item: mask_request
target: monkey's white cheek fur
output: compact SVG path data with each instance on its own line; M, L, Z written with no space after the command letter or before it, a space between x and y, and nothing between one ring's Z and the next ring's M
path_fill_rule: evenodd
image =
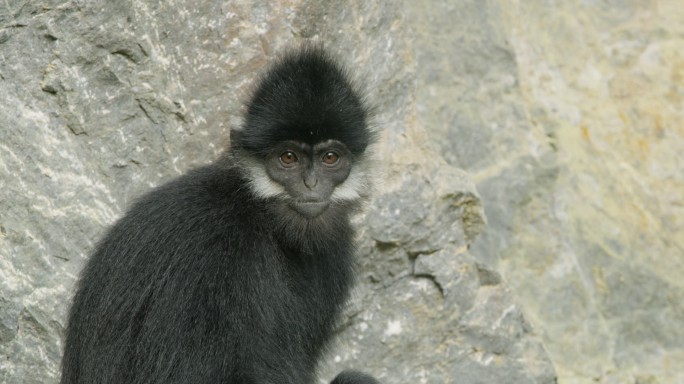
M255 159L244 161L244 168L249 175L249 188L256 197L267 199L268 198L281 197L285 197L287 193L282 185L272 180L267 173L267 172L262 163L257 162Z

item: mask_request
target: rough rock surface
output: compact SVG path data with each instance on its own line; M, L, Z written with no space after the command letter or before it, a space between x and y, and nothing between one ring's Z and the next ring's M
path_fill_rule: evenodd
M684 383L684 248L684 38L684 4L678 0L461 1L406 2L407 23L413 33L419 118L429 132L434 145L449 163L467 171L477 184L490 223L470 249L477 260L499 271L512 288L536 330L541 334L563 383Z
M323 41L357 72L377 105L376 123L384 133L377 155L384 166L377 196L359 218L359 283L340 329L339 342L319 371L322 383L344 368L359 368L375 374L386 383L554 383L558 374L560 383L684 383L684 194L684 7L676 0L519 1L429 0L418 2L370 1L122 0L12 0L0 3L0 383L58 383L61 338L74 280L95 241L137 196L199 164L214 160L223 148L256 72L281 50L309 38Z

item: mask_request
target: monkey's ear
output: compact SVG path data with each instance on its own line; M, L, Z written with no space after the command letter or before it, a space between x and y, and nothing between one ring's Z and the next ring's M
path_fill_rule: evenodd
M235 148L240 145L239 144L241 140L241 136L244 132L243 129L239 128L235 129L231 128L230 133L230 146L231 148Z
M244 116L235 115L230 117L228 121L229 131L229 145L227 149L238 148L243 139L243 133L245 126Z

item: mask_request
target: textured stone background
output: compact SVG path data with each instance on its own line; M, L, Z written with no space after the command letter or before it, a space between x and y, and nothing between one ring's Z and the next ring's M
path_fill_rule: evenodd
M0 383L57 383L64 318L76 276L94 242L135 197L194 166L214 160L225 144L254 76L278 51L306 39L320 39L354 69L376 103L383 140L378 150L384 181L364 215L357 217L360 234L360 280L339 333L339 343L321 367L321 383L346 366L364 369L391 383L554 383L653 383L684 383L684 172L684 3L680 0L563 0L284 1L274 2L199 0L11 0L0 3Z

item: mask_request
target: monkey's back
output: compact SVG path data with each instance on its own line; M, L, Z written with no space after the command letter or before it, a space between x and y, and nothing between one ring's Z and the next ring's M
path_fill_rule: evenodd
M320 233L327 252L319 252L316 246L299 247L281 236L288 231L278 227L279 220L263 201L254 198L237 170L217 163L195 170L152 191L138 201L109 231L97 246L82 272L69 316L62 368L62 383L268 383L311 383L317 360L329 339L351 283L352 233L346 215L326 219L340 221L339 231L333 234Z

